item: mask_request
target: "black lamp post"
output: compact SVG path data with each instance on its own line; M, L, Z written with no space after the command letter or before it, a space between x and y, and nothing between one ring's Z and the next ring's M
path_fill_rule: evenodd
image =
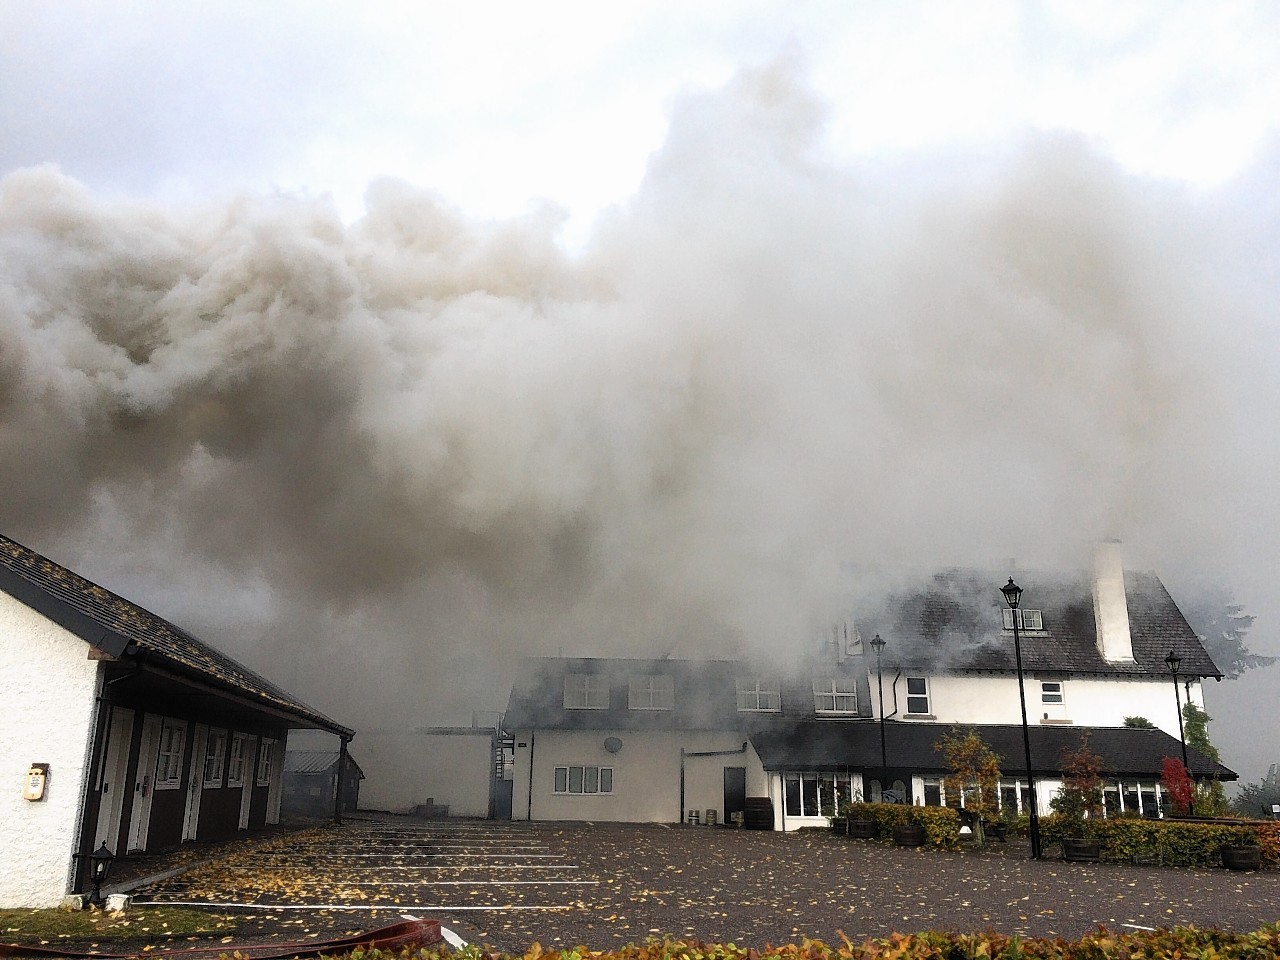
M1037 799L1032 766L1023 669L1020 649L1019 616L1018 610L1022 590L1010 576L1007 584L1001 590L1012 613L1012 619L1016 666L1021 708L1021 718L1024 746L1026 772L1028 783L1030 808L1029 813L1029 828L1032 859L1040 859L1041 849Z
M92 890L89 901L93 906L101 906L103 902L101 887L107 878L115 856L106 846L104 841L98 849L89 855L90 869L90 881L92 885Z
M1179 728L1182 756L1184 767L1190 777L1187 749L1180 696L1178 674L1182 658L1178 656L1171 650L1164 662L1169 668L1172 674ZM1194 783L1191 797L1188 801L1188 814L1194 817Z
M882 768L887 769L887 755L883 693L881 657L881 653L887 642L877 633L869 642L875 652L876 657L879 706L879 716Z

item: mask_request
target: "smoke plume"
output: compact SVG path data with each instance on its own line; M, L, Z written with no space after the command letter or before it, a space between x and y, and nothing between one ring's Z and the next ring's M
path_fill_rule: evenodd
M346 225L325 199L249 195L215 207L178 209L100 200L52 168L24 169L0 181L0 514L5 531L241 657L344 722L466 722L472 709L501 709L515 658L526 654L718 656L795 649L849 611L866 571L1007 558L1083 567L1097 538L1117 534L1167 561L1217 537L1217 459L1233 414L1216 384L1224 347L1204 320L1245 310L1213 269L1211 216L1195 196L1123 172L1077 139L1046 134L973 155L842 165L821 151L823 109L784 63L743 74L722 92L687 94L673 106L669 136L633 200L603 217L585 250L568 254L557 241L562 214L549 204L511 222L470 222L432 192L393 180L370 185L365 216Z

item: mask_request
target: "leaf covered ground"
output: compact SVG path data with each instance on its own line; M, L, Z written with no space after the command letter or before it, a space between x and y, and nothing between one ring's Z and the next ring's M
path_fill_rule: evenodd
M1029 861L1024 844L993 845L979 853L907 849L820 832L787 834L726 829L596 824L429 823L401 818L380 822L359 822L284 837L137 892L154 901L200 903L227 913L237 908L260 933L291 941L320 938L391 923L405 914L437 918L468 941L516 955L537 941L550 950L582 945L592 952L655 939L677 942L732 943L758 948L770 943L865 941L905 930L993 931L1022 938L1078 938L1101 925L1125 933L1180 925L1248 932L1280 918L1280 872L1238 874L1219 869Z

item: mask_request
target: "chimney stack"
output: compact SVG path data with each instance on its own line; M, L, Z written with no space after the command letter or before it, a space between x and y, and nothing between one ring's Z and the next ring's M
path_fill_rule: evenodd
M1104 660L1111 662L1134 662L1120 543L1117 539L1103 541L1097 550L1092 588L1097 635L1097 646Z

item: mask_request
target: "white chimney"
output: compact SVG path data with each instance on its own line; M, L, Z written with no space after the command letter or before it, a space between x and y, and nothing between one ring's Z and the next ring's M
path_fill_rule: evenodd
M1134 662L1121 555L1121 543L1117 540L1106 540L1097 549L1093 582L1093 596L1098 648L1104 660L1111 662Z

